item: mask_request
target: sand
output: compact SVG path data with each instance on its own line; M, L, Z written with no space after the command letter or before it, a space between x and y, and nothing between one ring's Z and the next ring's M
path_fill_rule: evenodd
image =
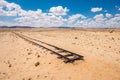
M0 29L0 80L120 80L120 30L104 30L94 29L96 30L90 29L66 29L48 28L44 29L44 28L39 29L34 29L30 28L32 29ZM57 56L53 54L50 54L50 52L46 50L29 43L16 35L12 33L13 31L30 37L39 40L59 47L73 52L78 54L84 56L84 60L80 60L76 61L73 63L64 63L63 60L57 58Z

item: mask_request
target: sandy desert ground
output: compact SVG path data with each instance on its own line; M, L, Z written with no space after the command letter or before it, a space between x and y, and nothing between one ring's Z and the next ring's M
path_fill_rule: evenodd
M49 28L34 29L30 28L32 29L0 29L0 80L120 80L120 30L100 30L94 29L96 30L89 29L91 30L79 29L61 29ZM84 56L84 60L78 60L73 63L64 63L63 60L57 58L57 56L53 54L49 54L51 53L42 48L29 43L21 38L15 34L12 32L14 32L42 41L70 51L80 55Z

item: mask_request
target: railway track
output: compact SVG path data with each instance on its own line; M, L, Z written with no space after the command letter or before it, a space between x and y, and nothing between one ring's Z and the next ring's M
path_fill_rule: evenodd
M65 63L71 63L77 60L83 60L84 57L80 55L70 51L63 49L58 47L44 42L36 39L30 38L32 37L25 36L25 35L13 32L15 34L26 41L33 44L34 45L40 47L44 49L46 49L46 50L51 52L51 54L54 54L58 56L57 58L62 59L63 59Z

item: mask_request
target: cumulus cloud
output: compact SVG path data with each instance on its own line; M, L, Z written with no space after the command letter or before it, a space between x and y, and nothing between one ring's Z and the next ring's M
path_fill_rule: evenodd
M1 0L0 3L0 17L2 17L7 18L5 21L5 18L3 22L1 18L0 19L0 26L5 26L3 25L12 26L18 25L20 26L24 26L41 27L60 27L60 26L64 27L65 26L70 27L74 27L91 28L120 28L120 14L117 14L113 15L109 13L103 14L97 14L92 18L90 18L84 15L79 13L79 14L68 15L67 12L70 10L66 7L59 6L53 7L51 7L48 12L44 12L40 9L34 10L36 11L30 10L23 10L20 5L14 3L10 3L4 0ZM102 11L102 8L92 8L91 11L94 12Z
M76 15L69 16L68 20L71 21L75 21L81 19L85 19L86 17L84 15L80 14L74 14Z
M3 16L17 16L18 13L22 10L20 6L14 3L8 3L7 1L1 0L0 3L0 15Z
M112 16L112 14L106 13L106 16L107 18L111 18Z
M104 21L104 19L105 19L103 14L99 14L95 16L94 15L94 19L97 21Z
M102 8L99 8L95 7L97 8L93 8L92 7L91 12L97 12L102 11Z
M63 8L62 6L58 6L56 7L51 7L49 11L50 12L56 15L66 15L69 10L68 11L67 7Z
M114 7L120 11L120 6L116 6Z
M22 8L18 5L14 3L8 3L7 1L1 0L0 3L0 16L17 16L18 13L21 9Z
M68 25L66 26L72 26L70 27L75 26L76 28L76 25L73 25L77 23L75 22L79 22L77 21L82 20L88 18L81 14L75 14L71 16L69 16L68 20L67 18L67 23Z
M117 9L120 11L120 8Z
M120 14L115 14L115 16L120 17Z
M4 25L2 24L5 22L1 21L0 21L0 24Z

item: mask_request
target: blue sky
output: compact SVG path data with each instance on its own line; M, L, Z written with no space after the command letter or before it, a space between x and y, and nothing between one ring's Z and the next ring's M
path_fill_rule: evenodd
M40 27L40 26L45 27L57 27L61 26L74 27L84 27L88 26L88 28L94 26L92 27L99 28L107 28L105 27L111 28L115 27L113 28L120 28L120 19L119 21L120 15L120 0L2 0L0 4L4 4L5 5L0 5L2 13L0 13L0 20L3 25L5 25L5 23L8 25L13 25L15 23L14 25L17 25L20 23L24 25L28 26L32 24L36 24L31 26L35 26ZM45 25L46 19L47 21L47 25ZM40 15L38 17L38 13L42 15ZM34 14L32 17L29 15L31 15ZM15 9L15 11L10 9ZM58 26L55 24L59 24ZM31 22L32 20L34 22ZM18 7L19 5L19 9ZM3 14L4 12L4 16ZM53 22L52 20L53 18ZM13 3L15 4L12 4ZM9 9L6 9L7 8ZM31 21L30 20L31 18ZM23 21L25 22L22 22ZM54 22L55 21L57 22Z
M33 10L42 9L45 13L48 9L49 10L50 7L60 6L67 7L69 9L70 9L69 15L70 13L70 15L74 14L79 13L83 14L87 16L91 16L91 15L93 16L94 15L92 12L91 14L91 10L90 12L91 8L96 7L102 7L103 9L104 10L108 10L108 12L112 14L117 14L115 13L120 12L114 7L116 6L120 7L120 0L5 0L9 2L14 2L18 4L23 8L21 9L28 10ZM104 13L104 11L102 12ZM94 13L96 14L98 13Z

